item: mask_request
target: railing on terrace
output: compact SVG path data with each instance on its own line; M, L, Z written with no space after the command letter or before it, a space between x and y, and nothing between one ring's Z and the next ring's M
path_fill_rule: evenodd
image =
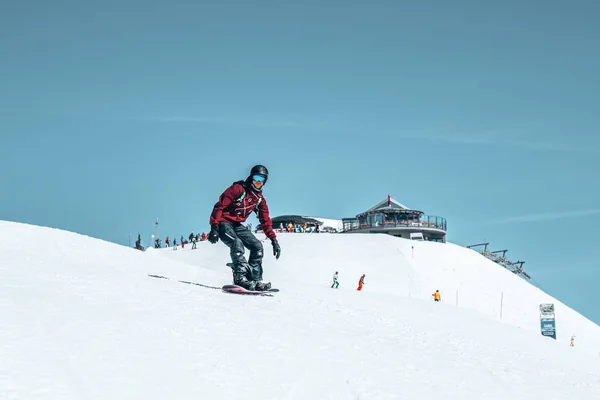
M447 223L445 218L434 216L422 216L419 220L401 221L383 221L385 222L377 221L370 222L362 221L362 222L357 219L343 219L343 230L346 231L363 229L368 228L400 228L404 227L413 228L422 228L437 229L446 232L447 230Z

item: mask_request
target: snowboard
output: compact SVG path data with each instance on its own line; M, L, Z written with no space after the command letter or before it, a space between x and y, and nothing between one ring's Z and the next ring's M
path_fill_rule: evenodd
M221 288L223 292L238 294L245 295L251 295L264 296L273 297L272 293L279 292L280 289L272 288L267 291L251 291L237 285L225 285Z
M244 290L247 292L254 292L252 291L248 291L248 290L237 285L225 285L223 288L224 291L232 292L237 288ZM257 292L263 293L268 292L279 292L279 289L273 288L272 288L267 291L254 291ZM227 265L226 266L230 268L233 268L234 264L230 262L229 262L225 264ZM229 290L225 290L225 286L227 286Z

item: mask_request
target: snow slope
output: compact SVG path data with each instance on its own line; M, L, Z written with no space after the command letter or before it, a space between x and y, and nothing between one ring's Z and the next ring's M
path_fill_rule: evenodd
M449 399L533 399L600 398L599 328L585 318L472 251L452 245L409 241L382 235L281 234L282 257L275 261L266 242L265 277L283 290L273 298L236 296L212 289L180 283L178 279L218 286L231 281L231 272L225 265L229 250L222 244L199 243L197 250L167 249L141 252L74 233L0 221L0 399L251 399L422 399L438 396ZM558 341L540 336L536 302L553 301L557 306ZM504 291L503 321L497 314L496 292ZM331 274L340 271L341 289L329 289ZM433 303L428 297L437 288L443 293L443 303ZM361 273L367 273L364 291L356 291L355 285ZM577 335L577 346L572 349L566 344L571 333ZM171 280L152 278L148 274L168 276ZM452 292L459 288L459 307Z
M265 279L270 280L277 286L289 289L301 284L303 290L327 287L334 272L339 270L342 289L354 290L361 275L366 274L365 292L391 295L397 297L408 297L429 301L434 290L440 290L443 302L479 311L490 318L499 320L502 304L502 322L532 331L536 335L540 334L539 303L554 303L556 312L558 341L568 346L570 336L575 335L578 349L585 348L590 354L597 355L600 351L600 327L554 298L474 251L449 243L443 244L434 242L412 241L385 235L354 234L350 235L324 234L292 234L284 233L277 236L284 252L281 261L276 261L269 254L271 247L269 241L265 242ZM213 269L225 264L223 260L229 261L228 249L225 245L211 246L209 242L198 243L199 251L174 252L168 249L157 250L159 254L194 266L205 265Z

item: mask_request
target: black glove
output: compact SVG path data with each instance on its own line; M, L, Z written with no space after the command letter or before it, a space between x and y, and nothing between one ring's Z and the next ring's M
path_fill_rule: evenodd
M208 241L213 244L217 243L219 239L218 225L212 225L211 228L211 230L208 236Z
M281 252L281 248L277 240L273 240L272 242L273 250L273 254L277 260L280 256Z

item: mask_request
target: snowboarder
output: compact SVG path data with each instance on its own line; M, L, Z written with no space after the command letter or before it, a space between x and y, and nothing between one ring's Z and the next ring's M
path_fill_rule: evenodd
M432 294L433 297L435 302L437 302L441 301L441 295L439 291L440 290L436 290L436 292Z
M331 288L334 288L335 285L336 290L339 286L338 277L338 272L337 270L333 276L333 282L331 286Z
M141 251L143 251L145 250L143 246L141 244L141 237L139 233L137 239L135 243L135 248Z
M273 254L277 260L282 252L272 225L266 201L262 194L262 190L268 179L268 169L262 165L256 165L251 170L250 174L245 181L236 181L222 193L214 207L210 217L211 230L208 236L209 241L214 245L220 238L230 249L230 254L233 265L233 283L248 290L268 291L271 287L271 283L262 281L262 274L263 244L243 224L252 212L256 213L263 231L270 240L273 248ZM251 250L247 261L244 255L245 247Z
M359 282L357 290L360 291L361 291L363 286L365 282L364 283L364 279L366 275L364 274L363 274L360 279Z

